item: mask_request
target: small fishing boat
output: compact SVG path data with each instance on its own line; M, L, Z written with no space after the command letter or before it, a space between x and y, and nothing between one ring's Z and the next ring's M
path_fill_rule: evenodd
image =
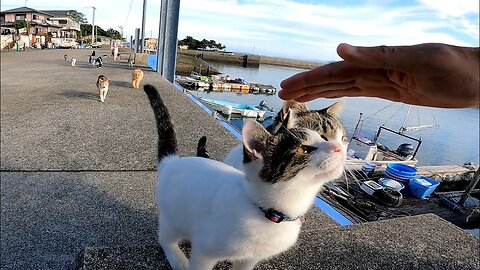
M212 99L204 98L200 98L201 102L203 103L212 109L220 112L226 115L237 114L243 116L243 117L262 118L266 112L266 110L261 109L257 106L253 105L236 103Z
M361 113L350 141L347 153L347 164L350 169L360 169L365 162L373 162L376 166L380 166L384 168L389 164L394 163L398 163L410 166L415 166L418 162L416 155L423 140L404 134L409 131L416 131L433 127L438 127L438 124L430 125L424 125L412 127L406 127L406 120L408 117L411 109L410 105L402 125L398 131L388 128L382 125L378 128L377 132L372 139L362 135L363 118ZM390 148L380 142L382 141L390 141L390 147L392 142L399 142L395 148ZM388 140L383 139L388 137Z

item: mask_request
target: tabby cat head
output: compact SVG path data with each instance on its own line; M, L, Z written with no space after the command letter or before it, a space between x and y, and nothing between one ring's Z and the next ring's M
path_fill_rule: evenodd
M290 102L284 107L283 120L272 134L254 121L246 121L242 132L244 148L244 168L249 178L259 177L261 181L271 183L290 181L297 178L310 179L301 181L316 181L325 182L339 177L343 171L346 154L347 142L345 130L336 117L344 104L338 102L327 108L317 111L309 111L304 103Z

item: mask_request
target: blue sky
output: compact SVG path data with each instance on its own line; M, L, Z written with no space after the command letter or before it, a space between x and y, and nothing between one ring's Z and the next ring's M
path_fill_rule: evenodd
M365 46L388 45L408 45L429 42L439 42L462 46L479 47L479 0L380 0L331 0L325 1L303 0L181 0L179 31L179 40L188 35L198 39L213 39L226 45L228 50L291 58L324 61L338 60L335 49L338 44L342 42ZM109 0L99 1L89 0L79 1L65 0L60 2L52 0L27 0L27 6L37 9L75 9L85 14L90 22L92 13L88 6L97 6L95 22L105 29L123 26L126 36L133 35L134 29L141 26L143 0ZM159 1L147 0L146 36L158 36ZM2 10L26 5L24 0L1 0Z

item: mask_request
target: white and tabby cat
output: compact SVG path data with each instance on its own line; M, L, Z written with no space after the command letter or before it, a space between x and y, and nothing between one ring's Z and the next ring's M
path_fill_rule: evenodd
M102 67L103 61L102 57L99 57L95 59L93 63L93 64L97 69Z
M317 193L325 182L339 177L343 171L346 149L343 138L344 132L338 132L331 135L328 141L317 132L307 128L294 128L273 135L255 121L249 119L242 129L243 145L243 172L218 161L199 157L176 157L176 140L175 133L168 111L155 88L147 84L144 88L148 96L156 118L158 135L158 176L156 194L159 216L158 239L173 269L212 269L217 262L224 259L232 261L234 269L252 269L257 262L271 257L289 249L297 240L301 225L300 217L311 207ZM182 240L190 240L192 245L190 262L179 248L178 243Z
M282 110L279 111L272 124L266 128L270 133L275 134L282 130L294 128L306 128L318 132L324 140L334 139L338 134L342 134L344 145L347 141L345 129L338 119L338 117L344 105L344 101L339 101L324 109L320 110L309 110L305 103L301 103L293 100L288 101L284 101ZM240 170L243 170L243 144L241 143L230 151L224 159L223 162ZM206 149L206 138L202 137L198 144L197 151L197 156L208 157L208 153Z

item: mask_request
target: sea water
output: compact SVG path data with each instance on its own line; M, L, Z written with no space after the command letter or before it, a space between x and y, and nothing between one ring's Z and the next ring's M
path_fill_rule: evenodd
M359 118L360 113L363 113L362 136L373 138L380 125L397 131L405 121L405 126L438 125L438 127L433 127L418 131L411 131L404 134L422 140L417 157L420 165L442 165L463 164L467 162L479 163L479 108L459 109L446 109L412 106L407 118L408 105L376 98L359 98L343 98L346 103L340 118L346 128L348 135L351 136ZM279 90L281 81L304 70L300 69L266 65L262 65L258 68L244 68L236 66L213 64L215 68L233 78L241 78L247 81L273 85ZM210 92L211 93L192 91L193 96L211 98L233 102L257 105L263 100L277 112L282 107L282 100L276 95L262 95ZM383 131L384 136L381 142L392 150L402 143L416 143L409 141L398 141L399 136L389 136ZM334 103L338 99L317 99L307 103L310 109L322 109ZM229 121L241 130L244 119L230 117ZM276 113L267 113L264 125L271 123L271 117Z

